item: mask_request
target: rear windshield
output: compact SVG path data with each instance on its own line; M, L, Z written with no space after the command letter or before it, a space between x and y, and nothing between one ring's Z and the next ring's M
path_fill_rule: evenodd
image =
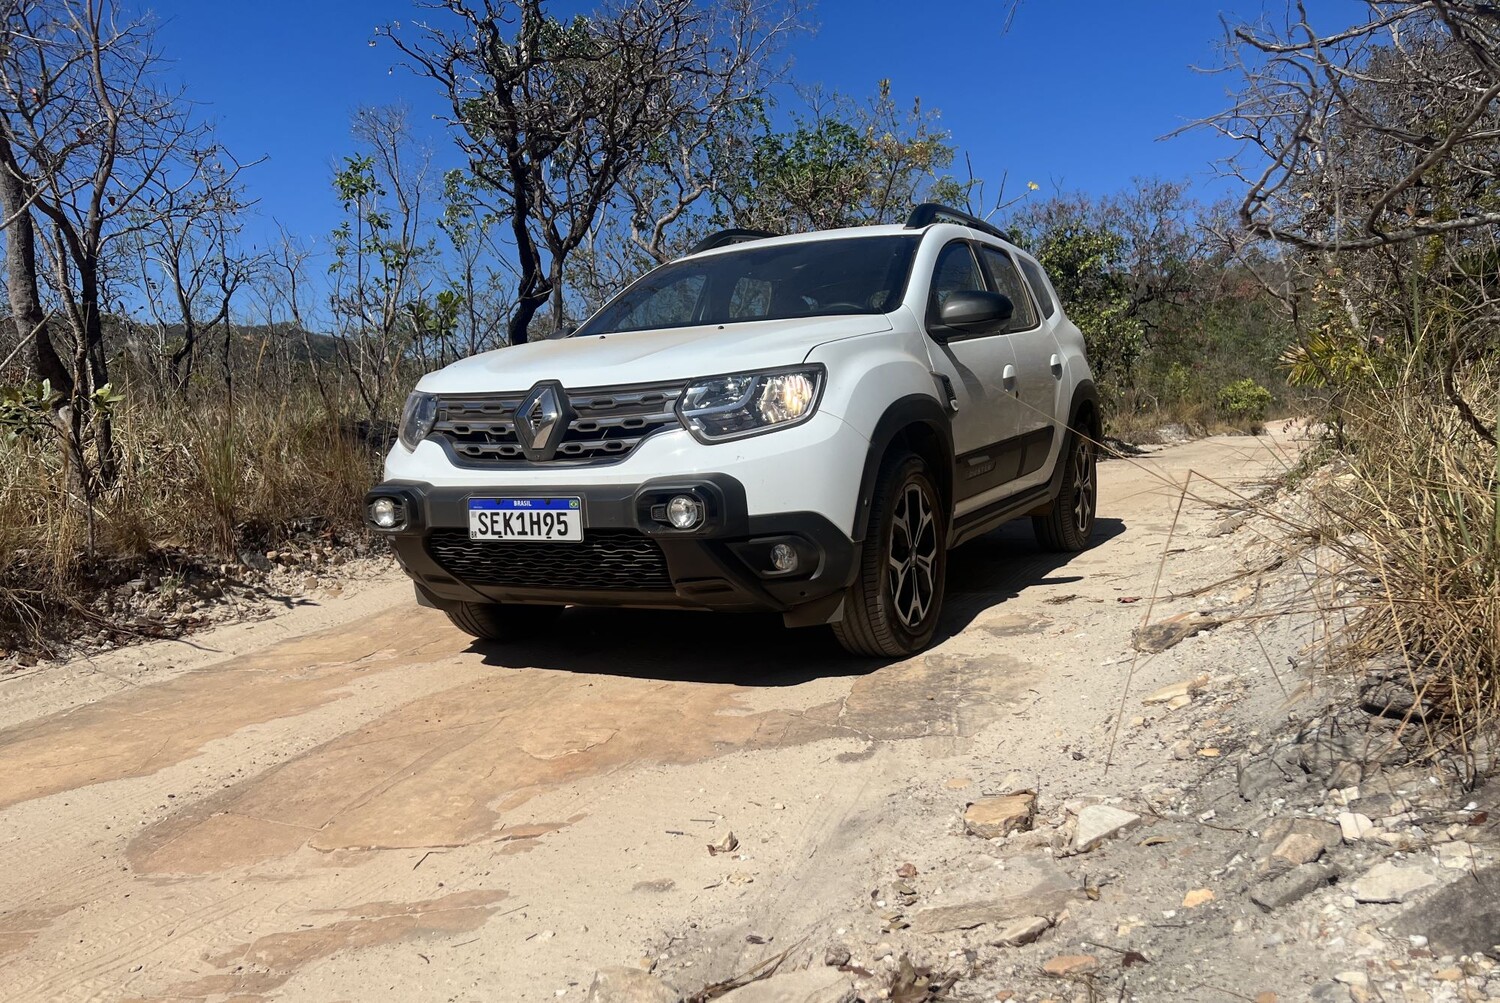
M694 326L839 315L890 313L901 302L920 234L844 238L745 248L667 264L647 274L610 302L574 333L574 337Z

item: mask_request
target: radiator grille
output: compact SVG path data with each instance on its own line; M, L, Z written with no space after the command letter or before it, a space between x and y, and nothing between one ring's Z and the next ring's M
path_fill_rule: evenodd
M584 389L566 391L572 416L554 457L542 463L568 463L613 462L627 457L648 435L682 426L674 408L686 385L678 383ZM460 465L490 467L529 464L516 434L516 412L530 390L513 393L439 396L437 419L430 437L447 442Z
M432 532L428 546L435 561L455 578L474 586L579 590L673 591L664 556L656 541L632 530L586 530L584 541L576 544L472 541L467 530L441 529Z

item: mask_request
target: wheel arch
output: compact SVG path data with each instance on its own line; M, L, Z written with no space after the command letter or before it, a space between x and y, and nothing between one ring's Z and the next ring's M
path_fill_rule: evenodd
M1100 399L1096 386L1092 380L1082 380L1075 386L1069 412L1068 430L1081 432L1097 442L1101 442L1103 437L1103 420Z
M933 473L944 510L950 518L953 510L954 459L951 422L948 414L935 398L920 394L912 394L897 400L886 409L872 433L862 474L852 536L855 541L863 541L867 533L871 515L871 495L881 468L891 454L898 449L909 451L924 459Z

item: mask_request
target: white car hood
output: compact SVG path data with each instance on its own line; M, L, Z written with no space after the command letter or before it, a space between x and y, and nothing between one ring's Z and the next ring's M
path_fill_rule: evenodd
M669 381L800 364L820 344L892 330L890 322L882 314L747 322L535 342L480 354L425 376L417 388L428 393L470 393L524 391L543 380L558 380L571 389Z

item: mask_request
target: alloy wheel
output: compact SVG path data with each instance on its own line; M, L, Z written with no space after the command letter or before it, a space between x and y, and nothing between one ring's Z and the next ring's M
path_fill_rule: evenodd
M1087 536L1092 527L1097 501L1096 468L1092 444L1081 441L1073 454L1073 480L1076 489L1073 510L1075 526L1082 535Z
M893 511L888 567L891 600L900 621L909 630L918 630L928 616L937 595L937 570L940 544L932 501L922 484L910 480L903 488Z

